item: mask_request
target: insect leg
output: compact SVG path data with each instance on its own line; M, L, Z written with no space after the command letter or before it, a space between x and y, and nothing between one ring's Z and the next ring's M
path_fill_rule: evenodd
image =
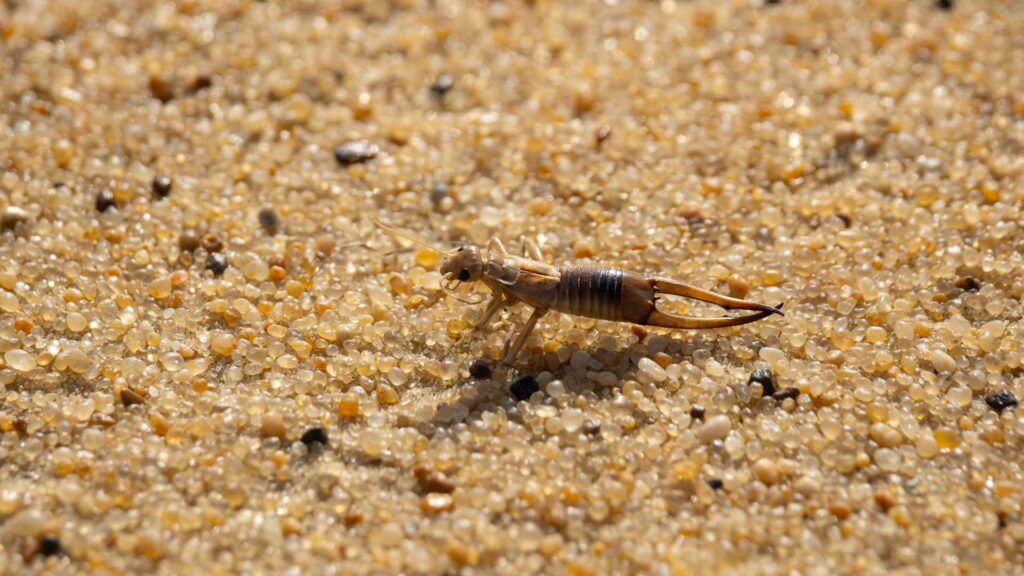
M508 347L502 364L508 366L515 360L539 319L547 312L547 309L536 308L533 313L520 332L514 343L509 349Z
M480 320L473 326L472 331L484 328L498 310L501 308L505 301L504 296L500 293L495 293L485 310Z
M492 252L503 255L507 254L506 250L503 244L500 239L496 235L489 240L487 251Z
M523 236L522 239L522 256L539 261L543 261L543 256L539 247L533 240Z

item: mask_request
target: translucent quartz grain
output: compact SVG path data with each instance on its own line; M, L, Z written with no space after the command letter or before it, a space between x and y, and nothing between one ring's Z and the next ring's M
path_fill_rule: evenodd
M774 461L766 459L759 459L754 463L753 470L754 474L760 481L769 486L778 482L780 477L778 468Z
M32 354L20 349L10 349L4 355L4 360L8 366L20 372L27 372L36 368L36 359Z
M560 380L554 380L544 385L544 390L547 395L557 400L563 398L567 395L567 391L564 382Z
M941 350L932 350L929 354L929 359L936 370L942 372L953 372L956 368L956 362L954 358L947 353Z
M119 2L95 0L64 10L39 2L9 3L3 14L0 157L0 573L277 573L285 565L350 573L602 574L885 572L899 564L923 573L1021 574L1020 463L1021 342L1024 289L1020 49L1024 20L1020 2L956 2L360 2L354 11L320 3ZM490 290L470 281L447 293L441 265L459 245L486 247L494 236L517 257L529 238L551 265L613 265L772 305L786 315L718 330L674 330L546 314L514 364L501 365L505 342L529 317L527 307L507 304L476 330ZM659 309L700 317L746 314L686 299L663 297ZM771 367L777 394L761 397L750 376ZM374 218L404 232L397 237L375 226Z
M5 525L5 529L11 536L35 536L41 534L51 522L48 514L40 510L32 509L28 509L18 513L6 521Z
M67 328L73 332L82 332L88 325L87 319L82 314L75 312L67 314L66 320Z
M698 440L705 443L724 438L729 432L732 425L728 416L722 415L718 415L708 419L697 429L696 434Z
M21 305L18 296L10 292L4 291L0 291L0 310L7 312L17 312L21 309Z
M666 378L666 374L664 369L655 362L649 358L641 358L638 363L638 369L643 375L655 382L663 382Z
M971 389L965 386L956 386L947 391L947 399L955 405L959 407L965 407L969 405L973 396Z

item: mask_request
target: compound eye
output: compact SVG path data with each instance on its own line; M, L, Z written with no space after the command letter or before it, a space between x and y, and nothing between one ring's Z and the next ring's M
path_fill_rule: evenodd
M463 281L463 282L468 281L470 277L470 273L468 269L464 268L459 272L458 279L458 280Z

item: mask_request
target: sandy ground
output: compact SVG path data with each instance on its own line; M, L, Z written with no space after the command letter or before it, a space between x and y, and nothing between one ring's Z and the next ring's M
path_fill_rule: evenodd
M162 1L6 0L0 11L0 573L195 574L1021 574L1024 542L1020 347L1024 260L1024 4L1016 1L625 1ZM487 290L465 285L453 299L440 291L442 256L374 229L375 216L440 247L534 238L551 264L600 263L669 276L759 302L785 304L786 316L719 331L669 331L549 314L511 370L497 367L505 339L529 311L507 308L489 329L470 333ZM675 309L720 315L710 307Z

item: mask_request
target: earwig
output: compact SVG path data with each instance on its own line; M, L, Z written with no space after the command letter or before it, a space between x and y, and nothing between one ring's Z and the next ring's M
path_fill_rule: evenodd
M498 310L507 304L523 303L533 308L533 313L513 341L511 334L506 344L503 365L513 364L539 320L550 311L597 319L676 329L708 329L745 325L783 312L778 308L727 296L660 276L649 276L615 267L601 266L553 266L545 262L536 244L524 239L522 256L510 255L498 238L492 238L485 252L472 245L462 246L446 253L402 231L375 221L376 225L396 235L447 256L440 269L445 280L441 287L452 296L460 283L482 282L492 291L492 297L474 331L485 327ZM684 297L711 303L729 310L750 310L756 313L735 317L699 318L675 315L657 310L657 299L664 294Z

